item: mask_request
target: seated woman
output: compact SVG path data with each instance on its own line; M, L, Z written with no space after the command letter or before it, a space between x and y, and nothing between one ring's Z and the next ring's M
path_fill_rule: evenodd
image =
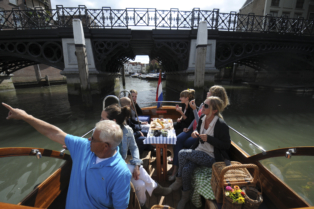
M176 120L178 121L174 123L174 128L176 132L177 136L178 135L182 132L184 128L187 128L194 119L194 116L192 108L189 106L189 102L194 99L195 90L191 89L187 89L189 90L185 90L180 93L180 100L182 104L182 107L179 107L179 105L176 105L176 111L180 113L181 115L181 117Z
M173 149L174 151L173 166L172 175L168 177L169 182L174 180L178 170L178 154L181 149L185 148L189 148L194 144L197 139L198 138L195 138L191 137L192 131L196 129L197 125L197 121L199 120L199 116L202 114L202 110L203 104L200 105L198 112L197 113L197 108L194 100L193 100L189 102L190 107L193 109L194 116L195 118L192 122L188 128L183 129L183 132L178 135L176 144ZM211 87L207 93L207 97L213 96L217 96L218 97L222 100L224 104L224 108L226 108L229 104L229 100L227 94L225 90L222 86L215 85Z
M132 174L132 178L131 181L135 188L137 196L142 208L146 208L145 204L146 200L146 190L151 197L152 194L165 196L171 193L171 189L162 187L152 179L146 171L141 165L141 161L139 157L139 153L138 148L135 141L132 129L128 125L124 125L125 120L130 116L130 107L125 107L121 108L116 105L110 105L102 111L101 118L103 120L114 120L118 124L119 124L123 132L123 137L122 141L119 146L120 153L123 159L127 158L128 148L130 150L132 157L128 166Z
M212 167L212 164L216 162L222 161L225 159L229 160L227 152L231 144L229 132L229 128L225 122L224 122L220 113L224 110L224 103L220 98L211 96L206 99L202 111L203 115L200 117L197 128L192 134L192 138L200 138L193 145L190 149L184 149L179 152L179 167L178 174L174 183L169 187L173 189L171 190L176 190L182 187L182 197L178 204L177 209L183 209L188 201L191 190L191 182L192 176L194 169L198 166Z
M139 151L140 155L145 151L151 151L155 148L152 145L148 144L144 144L143 142L146 138L142 132L141 127L138 125L133 123L130 117L126 121L128 126L129 125L132 128L134 135ZM131 107L131 100L127 97L123 97L121 98L120 99L120 103L121 107Z

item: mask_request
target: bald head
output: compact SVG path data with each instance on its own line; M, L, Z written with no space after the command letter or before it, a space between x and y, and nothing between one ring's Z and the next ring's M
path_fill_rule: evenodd
M121 100L120 101L121 107L128 106L130 107L131 105L131 100L127 97L123 97L119 99Z

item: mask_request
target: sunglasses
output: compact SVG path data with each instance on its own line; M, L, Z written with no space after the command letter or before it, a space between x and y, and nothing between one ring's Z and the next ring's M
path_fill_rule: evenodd
M209 105L205 103L204 104L204 108L207 109L209 108Z

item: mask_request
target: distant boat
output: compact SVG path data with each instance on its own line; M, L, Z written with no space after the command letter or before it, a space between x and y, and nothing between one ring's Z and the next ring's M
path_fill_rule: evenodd
M137 73L135 73L130 76L132 77L136 77L136 78L140 75Z
M152 74L148 74L146 77L147 80L158 80L159 78L159 73L150 73ZM165 79L165 75L166 74L162 73L162 79Z

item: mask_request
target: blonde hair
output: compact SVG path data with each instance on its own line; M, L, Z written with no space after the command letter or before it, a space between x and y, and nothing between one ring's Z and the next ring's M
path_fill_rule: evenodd
M180 93L180 97L188 97L190 102L192 100L194 99L195 91L194 89L188 89L186 90L185 90Z
M135 89L131 89L130 91L131 95L133 93L139 94L138 93Z
M221 114L223 111L225 107L224 102L219 97L215 96L209 96L211 97L207 97L206 101L207 100L211 101L209 102L212 109L212 110L216 110L218 111L214 114L223 119L222 115Z
M214 96L219 97L224 103L224 108L226 108L229 104L230 106L230 104L226 91L224 87L217 85L212 86L209 90L210 93L211 91L211 95Z
M120 99L120 103L121 107L128 106L132 105L131 104L131 99L127 97L123 97L121 98Z
M97 123L96 124L95 130L101 131L99 137L101 141L109 143L112 147L112 149L116 149L117 146L122 142L123 134L122 130L119 125L115 122L110 120L104 120Z

